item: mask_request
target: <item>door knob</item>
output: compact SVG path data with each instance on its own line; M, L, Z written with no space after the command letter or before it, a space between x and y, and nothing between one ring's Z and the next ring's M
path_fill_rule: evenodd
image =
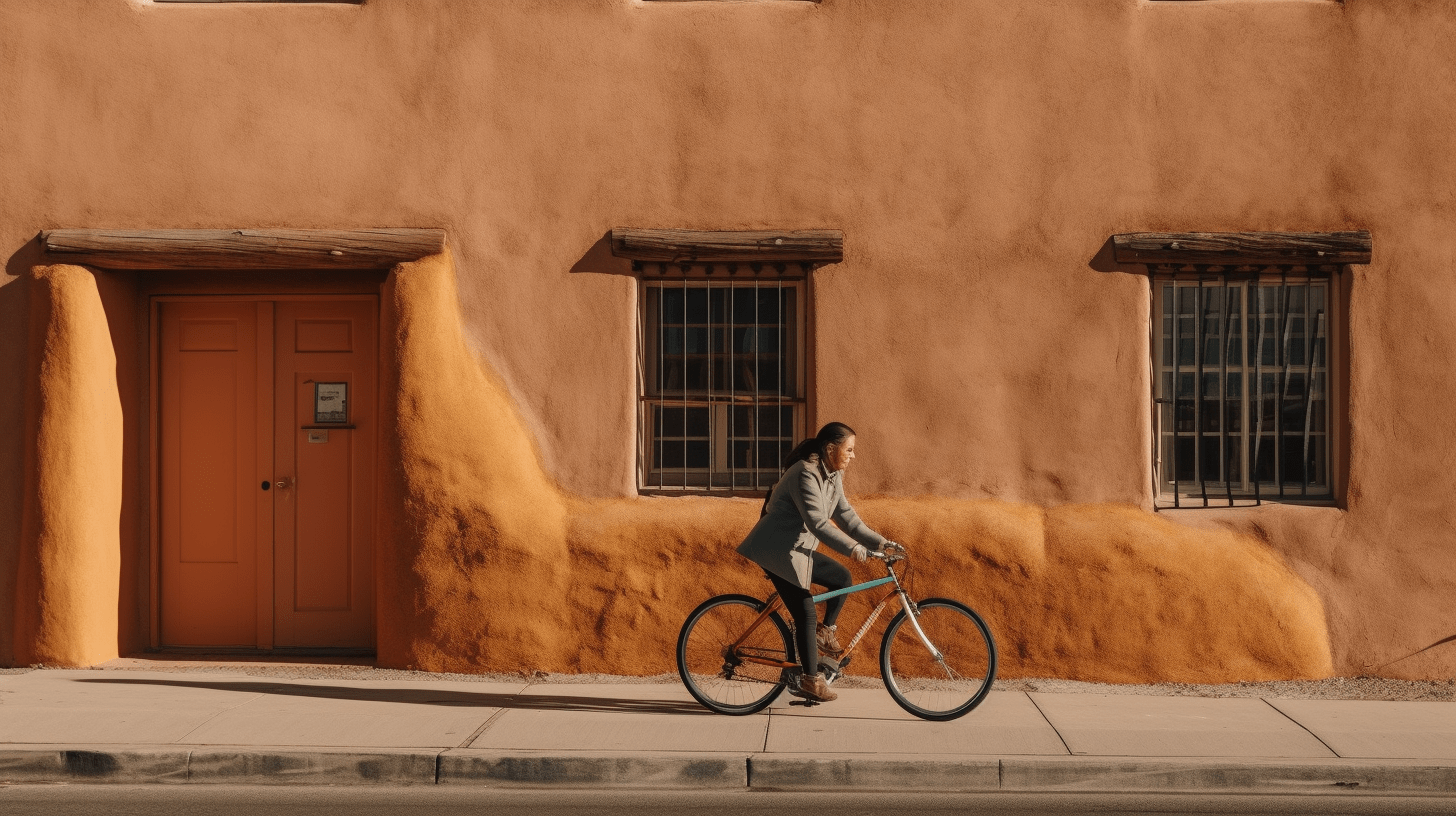
M292 487L294 483L292 479L288 477L276 481L273 485L279 489L286 489Z

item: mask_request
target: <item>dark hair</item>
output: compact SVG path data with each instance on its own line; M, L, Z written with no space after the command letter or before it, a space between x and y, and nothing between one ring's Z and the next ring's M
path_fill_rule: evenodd
M826 456L826 446L830 444L840 444L850 437L856 435L855 430L843 423L837 422L830 422L822 427L814 437L804 440L789 453L783 462L783 468L786 469L796 463L816 454L823 460Z
M812 455L816 455L822 460L826 459L826 446L832 444L840 444L850 437L855 436L856 432L848 425L838 422L830 422L823 426L815 436L800 442L786 457L782 466L786 470L797 462L806 460ZM775 484L765 495L761 516L766 515Z

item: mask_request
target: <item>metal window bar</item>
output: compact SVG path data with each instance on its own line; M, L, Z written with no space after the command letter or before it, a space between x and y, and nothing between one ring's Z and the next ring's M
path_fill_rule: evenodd
M730 490L735 489L738 484L735 453L735 414L736 409L735 390L736 386L734 372L735 345L733 335L735 323L735 286L729 281L724 290L724 314L726 325L724 331L727 359L724 371L728 393L728 406L726 410L727 431L725 437L728 478L728 486ZM736 266L730 265L728 271L730 276L736 274Z
M773 391L778 397L778 403L773 410L773 428L778 436L773 444L773 463L778 469L783 467L783 387L789 378L789 359L787 338L783 337L783 291L783 286L781 282L773 294L779 301L779 318L773 327L778 335L778 346L779 366L778 375L773 382Z
M658 362L656 373L657 380L655 391L660 395L664 393L666 384L663 363L665 356L665 340L666 331L664 327L665 311L665 289L660 287L657 290L658 321L655 331L657 336ZM664 459L665 447L659 438L658 427L665 428L665 416L662 410L662 405L660 401L653 410L653 426L650 430L655 458L653 463L658 470L658 488L665 487L665 463Z
M1316 357L1322 351L1324 310L1320 310L1315 313L1313 336L1315 341L1307 348L1309 362L1305 384L1305 411L1302 453L1302 496L1308 496L1311 466L1310 451L1310 433L1312 421L1314 386L1317 368ZM1311 298L1307 296L1307 308ZM1311 296L1313 287L1309 287Z
M1175 507L1181 507L1181 492L1178 463L1179 407L1181 349L1181 301L1176 270L1173 275L1171 286L1173 314L1172 325L1173 342L1171 349L1171 355L1173 359L1172 384L1172 403L1171 416L1172 434L1169 442L1174 502Z
M1234 503L1232 484L1233 480L1229 439L1229 415L1230 411L1228 370L1232 344L1231 318L1232 314L1231 299L1232 292L1227 277L1222 277L1223 330L1221 336L1219 387L1220 472L1225 484L1227 501L1231 507Z
M1287 268L1281 268L1280 286L1281 290L1281 321L1282 329L1279 352L1280 356L1277 362L1281 369L1277 386L1277 402L1275 408L1275 428L1276 440L1273 458L1274 464L1274 477L1280 499L1285 497L1285 475L1283 466L1284 432L1284 406L1288 399L1290 361L1289 346L1292 336L1293 311L1290 302L1291 296L1287 278L1288 274Z
M1246 286L1233 284L1224 269L1197 268L1195 285L1182 285L1175 268L1162 289L1168 295L1158 347L1168 349L1171 360L1164 359L1158 369L1174 393L1156 400L1159 414L1172 415L1164 449L1172 467L1164 482L1173 488L1173 507L1182 507L1183 480L1179 470L1180 441L1193 447L1182 458L1192 457L1202 506L1211 506L1208 481L1223 481L1224 500L1231 506L1251 487L1255 504L1262 503L1262 475L1284 496L1310 497L1310 485L1328 481L1316 465L1320 452L1313 447L1330 442L1327 431L1317 439L1314 425L1317 398L1327 389L1328 331L1325 304L1330 286L1317 286L1313 275L1291 282L1291 267L1280 267L1277 287L1265 284L1256 272ZM1271 456L1265 474L1260 474L1266 410L1272 413ZM1179 424L1184 400L1193 399L1191 428ZM1193 386L1185 390L1179 387L1185 363L1193 369ZM1263 387L1266 343L1273 382L1268 390ZM1218 462L1215 466L1205 445L1214 441L1210 434L1217 433ZM1186 361L1180 351L1187 340L1193 341L1193 356ZM1186 337L1182 322L1185 317L1197 322ZM1294 475L1295 444L1301 453L1298 476ZM1219 427L1211 430L1212 410L1216 410ZM1292 393L1302 375L1304 393ZM1207 376L1218 376L1217 388L1206 382ZM1232 416L1236 410L1240 418L1235 431ZM1241 383L1234 397L1231 379Z
M1263 435L1263 419L1262 366L1264 331L1263 287L1257 277L1250 285L1253 304L1250 310L1253 324L1256 328L1253 340L1254 376L1254 435L1253 450L1250 463L1246 467L1253 484L1256 505L1262 504L1261 485L1258 472L1259 459Z
M1195 473L1199 483L1203 506L1208 507L1207 474L1207 463L1204 459L1203 435L1205 424L1204 410L1206 399L1204 371L1206 344L1207 299L1204 285L1206 276L1200 270L1194 297L1194 305L1196 314L1195 339L1194 436L1194 451Z

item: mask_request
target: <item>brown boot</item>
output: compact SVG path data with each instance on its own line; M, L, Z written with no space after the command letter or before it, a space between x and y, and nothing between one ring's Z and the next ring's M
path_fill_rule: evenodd
M837 694L830 689L826 681L818 674L812 675L803 675L800 680L800 692L806 699L817 702L829 702L837 699Z
M837 639L837 627L821 624L817 624L816 637L819 651L836 658L844 652Z

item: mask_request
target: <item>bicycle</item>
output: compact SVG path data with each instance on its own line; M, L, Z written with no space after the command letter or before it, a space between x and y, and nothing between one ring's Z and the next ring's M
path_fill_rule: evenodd
M855 650L892 598L902 607L889 624L880 643L880 670L887 692L902 709L926 720L945 721L963 716L982 702L992 687L997 665L996 645L989 627L971 607L954 600L936 597L912 602L907 587L913 572L903 547L897 552L870 552L885 568L888 576L812 596L815 603L892 584L892 588L880 599L836 661L821 655L821 671L830 684L841 677ZM743 594L717 595L698 606L686 619L677 642L678 673L692 696L711 711L729 715L749 715L768 707L785 687L796 681L798 669L792 627L778 612L785 608L776 592L763 601ZM895 571L903 562L903 576Z

